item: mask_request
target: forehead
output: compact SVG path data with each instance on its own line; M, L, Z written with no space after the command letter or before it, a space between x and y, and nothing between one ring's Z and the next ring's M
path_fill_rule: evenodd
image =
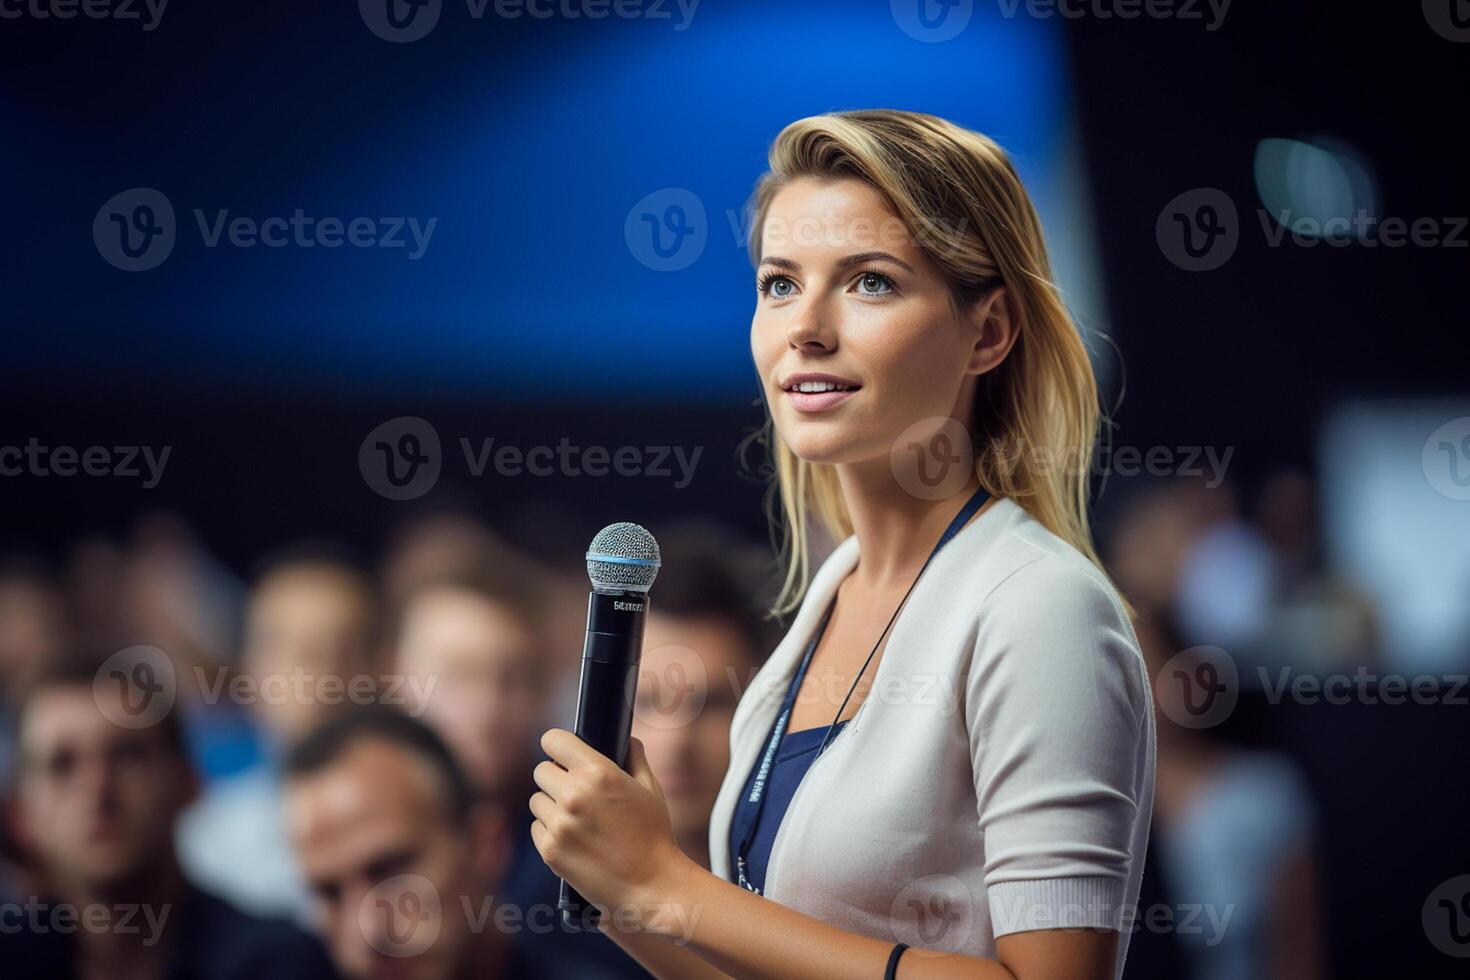
M428 762L403 748L381 740L363 739L319 771L292 778L287 787L286 810L289 833L301 851L304 862L315 867L348 868L373 861L384 852L409 845L420 846L429 832L447 827L445 789Z
M43 752L62 744L96 744L125 737L129 731L113 724L102 712L95 699L92 687L79 684L43 688L32 693L24 707L18 732L22 751Z
M781 189L772 199L761 226L761 257L779 256L805 262L865 251L885 251L913 264L922 260L921 250L897 213L882 194L869 183L852 177L825 181L801 177Z

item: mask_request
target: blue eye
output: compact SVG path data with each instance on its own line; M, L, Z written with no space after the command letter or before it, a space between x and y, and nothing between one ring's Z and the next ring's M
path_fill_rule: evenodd
M777 273L769 273L760 277L757 284L758 291L763 295L770 295L776 298L785 298L790 296L795 284L788 277Z
M893 282L887 275L874 271L865 271L857 278L858 291L860 295L871 296L881 296L893 291Z

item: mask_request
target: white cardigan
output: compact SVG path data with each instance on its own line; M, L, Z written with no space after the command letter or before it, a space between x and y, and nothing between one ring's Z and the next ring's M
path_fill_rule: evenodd
M803 779L780 825L767 866L766 897L852 932L913 946L994 958L996 936L1033 929L1084 926L1120 929L1117 971L1121 974L1139 890L1153 802L1156 738L1150 683L1133 631L1115 591L1089 561L1008 499L1002 499L960 531L929 565L895 623L865 701ZM838 585L858 563L858 541L850 536L819 568L789 631L742 697L731 723L731 762L713 810L710 839L713 873L733 881L729 843L732 815L805 647Z

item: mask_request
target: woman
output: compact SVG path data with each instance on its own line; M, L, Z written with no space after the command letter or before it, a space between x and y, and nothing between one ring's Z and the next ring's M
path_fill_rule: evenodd
M566 731L551 729L541 741L552 761L537 766L532 837L543 858L589 900L610 910L602 928L660 978L1091 978L1120 974L1138 891L1152 805L1155 737L1149 685L1125 606L1096 563L1086 519L1088 471L1098 419L1096 384L1083 346L1054 286L1034 208L1002 150L986 138L929 115L876 109L797 120L779 134L754 199L751 247L759 289L750 340L772 425L789 572L781 608L799 607L789 632L744 694L731 725L732 762L711 817L712 873L680 854L640 744L631 745L628 774ZM809 513L841 542L807 583Z

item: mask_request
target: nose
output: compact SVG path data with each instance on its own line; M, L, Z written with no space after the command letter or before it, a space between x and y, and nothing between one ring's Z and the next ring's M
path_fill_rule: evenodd
M791 319L787 328L787 340L791 349L807 354L817 355L830 352L836 349L836 334L828 318L817 303L810 303L804 305Z

